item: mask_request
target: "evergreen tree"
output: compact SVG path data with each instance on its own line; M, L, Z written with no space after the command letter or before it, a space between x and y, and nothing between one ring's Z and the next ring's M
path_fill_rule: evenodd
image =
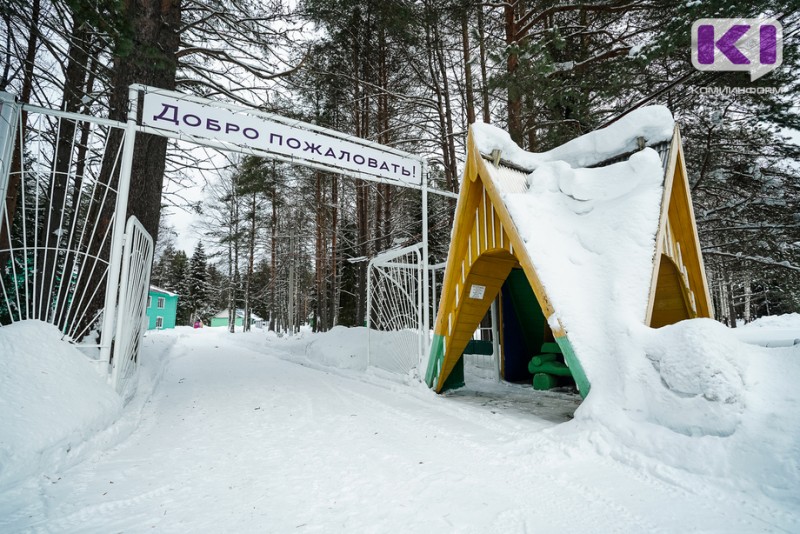
M173 257L169 267L169 273L164 288L178 294L178 304L176 316L176 325L189 325L192 313L191 296L189 285L189 261L185 251L177 251Z
M171 243L167 245L154 261L151 276L151 285L166 289L171 280L170 273L172 262L177 252Z
M208 299L208 290L207 259L202 242L197 243L189 264L188 281L188 302L191 309L191 320L193 321L198 319L207 322L211 314Z

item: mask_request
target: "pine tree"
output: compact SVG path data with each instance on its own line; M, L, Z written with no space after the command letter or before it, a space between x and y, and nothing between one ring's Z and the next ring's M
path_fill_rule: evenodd
M207 321L210 314L210 308L208 300L208 292L207 257L202 242L197 243L189 264L188 281L188 302L191 309L191 321L199 320Z
M176 325L189 325L192 311L189 284L189 261L185 251L177 251L170 263L168 276L164 288L178 294L178 304L176 316Z

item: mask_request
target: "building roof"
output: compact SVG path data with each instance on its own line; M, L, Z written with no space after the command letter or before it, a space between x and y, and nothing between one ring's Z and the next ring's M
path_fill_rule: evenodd
M226 308L214 315L215 318L228 318L228 309ZM236 308L236 318L244 318L244 309L240 308ZM252 320L257 321L261 321L264 319L255 314L251 309L250 315Z
M158 293L173 297L179 297L179 295L175 293L159 287L152 285L150 285L149 291L152 293Z

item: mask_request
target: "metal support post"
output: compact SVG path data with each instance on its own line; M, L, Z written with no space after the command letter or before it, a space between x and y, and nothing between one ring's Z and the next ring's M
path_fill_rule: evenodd
M137 125L136 120L138 108L138 92L132 87L129 91L129 105L127 121L123 142L123 147L115 208L114 223L111 246L108 275L106 281L106 288L100 346L101 350L100 360L110 364L111 356L111 345L114 337L118 295L124 242L125 216L127 212L134 146Z
M11 161L16 139L16 132L18 125L20 106L13 95L6 92L0 91L0 207L5 200L9 181L9 175L11 168Z
M423 351L426 355L429 351L430 341L430 316L429 307L430 303L429 298L430 285L429 284L429 238L428 234L429 230L428 219L428 165L427 161L423 161L422 172L422 182L421 186L422 196L422 261L423 267L422 271L423 287Z
M491 316L492 332L493 355L495 362L496 379L499 383L501 379L501 360L499 338L499 324L498 302L499 296L492 301L490 309Z

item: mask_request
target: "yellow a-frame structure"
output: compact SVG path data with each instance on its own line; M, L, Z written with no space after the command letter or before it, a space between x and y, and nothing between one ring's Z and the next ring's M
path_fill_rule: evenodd
M569 333L558 320L546 286L536 272L531 255L548 252L528 250L503 198L503 194L524 192L528 172L501 161L501 154L481 154L472 128L467 139L467 161L456 210L454 225L426 376L427 384L436 391L459 386L463 378L453 371L462 363L462 355L480 322L495 299L502 293L502 300L509 300L499 308L509 310L510 301L522 302L522 307L516 303L518 328L527 340L528 358L540 353L542 344L552 347L556 343L582 396L589 393L591 376L586 376L580 358L570 342ZM650 291L644 324L658 327L689 318L711 316L711 305L691 200L679 132L676 126L671 140L658 147L664 169L663 194L653 257ZM513 320L501 313L500 328L502 360L509 358L504 333Z
M679 130L676 125L666 162L664 192L658 232L656 239L656 250L645 324L656 328L690 318L713 316L705 270L702 257Z

